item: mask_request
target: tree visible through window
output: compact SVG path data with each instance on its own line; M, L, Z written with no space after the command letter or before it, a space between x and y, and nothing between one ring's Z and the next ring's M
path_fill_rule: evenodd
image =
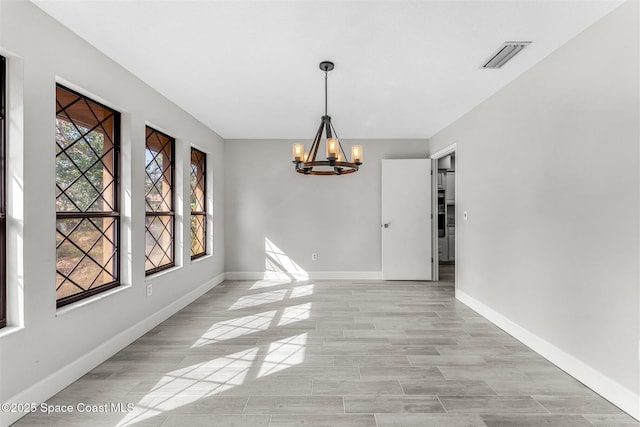
M191 259L206 255L206 154L194 148L191 147L190 180L191 230L190 229L191 245Z
M6 300L6 185L5 181L6 177L6 157L5 134L6 96L5 97L6 87L6 61L4 57L0 56L0 328L6 326L7 322L7 318L6 311L7 307Z
M119 285L119 234L120 216L118 207L119 193L118 185L119 113L69 89L56 85L56 208L57 212L56 255L56 288L57 306L59 307Z
M146 149L145 153L146 161L145 195L146 205L146 237L145 241L146 255L145 269L147 275L174 266L174 217L173 186L174 164L173 158L174 148L174 139L150 127L146 127Z

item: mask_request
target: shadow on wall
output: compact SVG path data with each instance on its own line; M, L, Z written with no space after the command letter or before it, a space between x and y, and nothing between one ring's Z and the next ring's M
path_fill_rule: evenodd
M303 269L288 256L277 246L272 241L265 237L265 267L264 280L308 280L310 275Z

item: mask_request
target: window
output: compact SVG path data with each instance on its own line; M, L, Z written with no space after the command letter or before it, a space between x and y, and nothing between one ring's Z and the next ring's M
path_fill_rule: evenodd
M190 233L191 239L191 259L193 259L206 255L206 154L194 148L191 148L190 175L190 195L191 217L191 229Z
M174 266L174 203L173 199L174 153L174 139L154 129L146 127L146 166L145 189L146 211L146 239L145 243L146 257L145 267L147 276L156 272Z
M56 295L58 308L119 285L119 232L120 228L118 170L120 114L115 111L67 88L57 85L56 92L56 204L57 215L56 226Z
M6 91L6 61L4 57L0 56L0 328L4 327L7 323L6 308L6 185L5 181L6 173L5 129L6 99L5 93Z

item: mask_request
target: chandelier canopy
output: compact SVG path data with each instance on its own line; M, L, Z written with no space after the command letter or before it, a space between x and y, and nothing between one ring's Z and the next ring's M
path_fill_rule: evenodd
M351 147L351 162L343 149L336 132L331 122L331 118L327 113L327 80L328 72L334 69L334 63L327 61L322 61L319 66L325 73L325 114L321 118L321 122L312 144L309 152L305 152L303 144L293 144L293 160L296 172L307 175L339 175L352 173L358 171L359 166L362 165L363 152L361 145L355 145ZM320 145L323 138L323 132L326 137L324 141L325 146L326 160L317 160L317 156L320 149Z

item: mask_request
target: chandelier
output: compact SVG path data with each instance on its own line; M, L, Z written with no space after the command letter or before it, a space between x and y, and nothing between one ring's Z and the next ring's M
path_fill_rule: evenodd
M344 151L333 126L331 122L331 118L327 113L327 80L328 72L334 69L334 63L327 61L322 61L319 66L325 73L325 114L321 118L321 122L309 152L305 152L303 144L293 144L293 160L296 172L307 175L339 175L352 173L357 171L362 162L362 147L358 145L351 146L351 160L350 162ZM326 160L316 160L322 138L324 132L326 136L325 143Z

